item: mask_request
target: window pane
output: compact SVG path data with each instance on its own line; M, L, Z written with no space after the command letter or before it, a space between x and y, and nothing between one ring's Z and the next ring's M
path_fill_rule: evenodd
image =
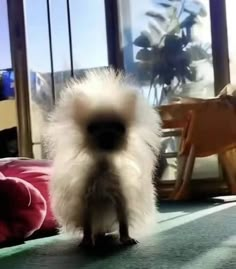
M10 44L9 35L8 16L7 9L7 0L0 0L0 134L1 138L0 143L0 158L9 157L18 157L17 132L17 122L16 105L14 85L14 74L12 69L11 56Z
M66 1L64 0L51 0L50 2L51 20L52 34L53 52L53 56L54 70L55 72L59 71L70 70L70 65L69 44L68 29L67 8Z
M138 1L134 0L120 1L119 7L121 21L122 33L122 43L124 54L125 67L126 71L134 74L139 82L143 93L151 105L156 106L169 103L176 96L186 96L203 98L214 97L214 78L212 60L211 35L209 1L203 0L174 1L170 0L154 0ZM198 159L195 164L193 178L215 177L219 176L217 156ZM168 166L164 175L164 179L174 179L176 176L176 158L167 158ZM163 150L169 152L174 152L178 151L178 139L172 137L163 141Z
M41 1L27 0L25 1L26 19L26 24L27 46L28 62L30 78L32 99L37 103L45 110L50 110L52 106L52 92L51 85L52 87L51 78L51 68L49 46L48 27L47 14L46 1L41 0Z
M41 139L41 124L43 117L52 109L52 91L51 68L47 8L47 0L42 0L38 1L32 0L25 0L26 12L26 24L28 48L28 57L30 73L31 91L31 111L32 131L35 151L36 156ZM71 0L70 4L73 57L74 70L76 76L80 75L81 69L94 68L108 65L105 16L104 0L89 0L85 1ZM52 53L54 72L55 94L57 98L60 91L71 76L71 70L70 55L67 4L67 0L50 0L50 7L51 26L52 42Z
M73 44L73 48L74 62L75 69L83 69L100 67L109 65L108 64L107 45L106 34L105 11L104 0L88 0L84 1L72 0L70 1L71 13L72 37Z
M212 59L211 48L211 34L210 27L209 6L208 1L203 0L199 1L181 1L155 0L140 1L130 0L125 2L121 1L121 14L123 30L123 46L125 50L125 67L128 72L133 72L140 82L144 93L148 98L151 104L156 105L167 103L176 95L198 97L207 97L214 96ZM130 14L127 14L127 10L130 10Z
M101 67L108 65L105 17L105 9L103 0L93 0L83 1L69 0L71 31L72 51L74 74L77 77L81 76L83 70L85 69ZM59 96L60 91L71 77L71 68L70 55L67 7L65 0L52 0L50 2L52 29L53 56L55 88L56 98Z
M230 73L231 83L236 84L236 44L235 25L235 19L236 1L234 0L226 0L226 6L227 18L228 42L229 48L230 68Z
M56 98L58 97L60 92L67 82L71 77L70 53L69 42L68 18L67 13L67 1L63 0L51 0L50 3L51 26L52 36L52 44L53 58L54 76L55 90Z
M42 123L44 115L52 108L52 95L51 68L49 46L47 12L46 1L44 0L37 1L31 0L25 0L26 29L27 41L27 51L30 81L30 94L31 122L33 146L34 158L41 158L41 139Z
M2 69L11 68L12 64L11 63L11 56L10 50L9 33L8 22L7 5L7 1L5 0L0 0L0 42L0 69Z

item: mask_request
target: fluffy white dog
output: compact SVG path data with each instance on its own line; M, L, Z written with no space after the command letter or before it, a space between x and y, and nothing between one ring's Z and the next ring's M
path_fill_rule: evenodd
M120 243L128 245L138 242L132 237L137 238L152 231L152 226L156 220L156 198L152 179L159 151L161 131L159 115L144 99L139 93L137 87L130 83L130 79L120 72L116 72L112 69L103 69L96 71L89 71L82 80L72 82L62 93L59 101L50 118L46 138L49 151L54 162L52 179L50 188L53 212L62 228L70 232L83 231L82 244L88 246L94 245L98 236L118 231L120 238Z

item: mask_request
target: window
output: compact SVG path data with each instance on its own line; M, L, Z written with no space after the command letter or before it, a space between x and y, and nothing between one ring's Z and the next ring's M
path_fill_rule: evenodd
M145 95L153 105L159 105L167 103L176 95L198 97L209 97L214 96L213 73L211 46L211 35L209 9L208 1L150 1L140 1L131 0L124 2L120 6L123 35L123 43L126 71L134 73L140 82ZM130 14L126 13L128 9Z
M52 90L51 67L49 44L48 26L47 17L47 8L46 1L40 1L26 0L25 3L26 29L27 42L28 64L30 80L30 99L31 121L33 152L35 158L41 158L41 134L43 118L44 114L40 111L50 111L53 105L52 98L53 95Z
M142 1L130 0L128 1L119 1L119 11L121 20L122 34L122 45L124 52L124 65L127 72L133 73L140 84L143 93L151 105L156 106L169 103L176 96L186 96L204 98L212 97L215 95L214 88L214 77L212 59L209 1L202 0L196 1L192 0L184 1L158 0L150 0ZM219 176L218 163L217 156L212 156L208 158L197 159L194 170L193 178L213 178ZM176 158L168 158L168 166L163 179L175 179L177 170L176 163ZM178 148L178 139L174 137L163 139L163 150L166 152L176 152Z
M90 0L84 1L72 0L68 1L62 0L42 0L38 1L32 0L25 0L26 18L26 25L28 52L28 58L30 78L31 98L31 118L33 143L35 148L41 143L41 124L46 114L52 109L54 101L58 98L60 92L72 75L79 76L84 69L108 66L104 0Z
M235 18L236 2L233 0L226 0L226 8L227 16L228 44L229 48L230 68L230 75L231 83L236 84L236 44L235 25Z
M39 1L25 0L26 29L27 43L28 63L30 78L31 96L33 100L46 110L50 110L52 106L52 90L51 69L50 55L49 44L48 25L47 20L47 10L46 1Z
M1 28L0 35L0 41L1 39L0 46L0 70L10 68L12 67L11 60L10 46L9 37L8 19L7 8L7 1L5 0L0 0L0 30Z
M100 67L107 66L108 64L107 44L106 33L105 8L104 4L104 0L85 0L87 1L70 0L71 21L72 33L73 54L74 68L78 70L79 69L84 69Z

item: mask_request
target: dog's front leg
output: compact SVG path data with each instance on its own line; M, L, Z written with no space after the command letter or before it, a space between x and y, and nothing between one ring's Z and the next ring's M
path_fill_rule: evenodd
M120 242L124 245L133 245L138 243L138 241L130 237L129 232L128 218L127 214L126 203L125 198L121 195L117 195L116 200L116 208L119 225Z
M95 245L95 241L92 229L91 218L91 212L89 207L87 207L84 211L84 217L83 215L84 220L83 229L83 236L82 240L80 244L83 247L94 247Z

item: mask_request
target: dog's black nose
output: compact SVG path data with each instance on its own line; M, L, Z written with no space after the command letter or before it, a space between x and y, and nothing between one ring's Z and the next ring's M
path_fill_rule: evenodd
M124 141L126 130L126 128L123 122L118 120L95 120L97 121L92 121L88 126L87 128L88 132L97 148L101 150L110 151L118 149L122 144Z

